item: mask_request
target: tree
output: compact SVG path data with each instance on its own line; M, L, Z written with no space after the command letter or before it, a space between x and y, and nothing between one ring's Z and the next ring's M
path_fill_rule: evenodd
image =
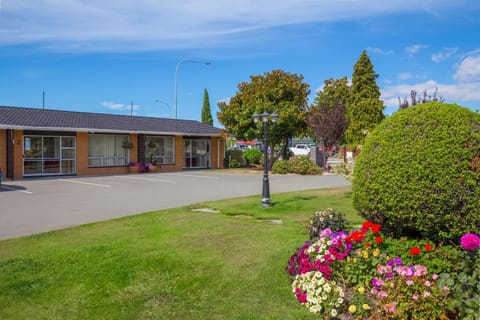
M345 133L346 141L351 147L354 150L363 144L366 136L385 118L383 111L384 107L383 102L380 98L380 91L376 81L378 74L376 74L370 59L364 50L355 65L352 77L351 98L350 102L347 107L347 118L349 121L349 126Z
M211 111L209 99L209 95L207 90L205 87L204 92L203 102L201 118L201 122L213 126L213 118L211 114Z
M323 143L324 149L324 163L327 164L328 156L328 150L338 144L348 126L348 122L346 118L346 108L349 98L350 90L347 77L336 80L332 78L326 80L323 90L317 93L314 103L311 107L307 117L307 121L311 130L317 141Z
M266 112L270 113L276 112L279 117L275 126L269 125L268 130L268 146L270 146L272 160L270 166L274 163L273 154L275 146L281 146L284 154L288 152L287 140L294 136L301 136L306 133L307 127L305 119L308 108L307 103L307 98L310 92L309 85L303 82L303 76L279 70L274 71L260 75L250 76L250 82L243 82L239 84L237 93L227 102L222 102L218 104L220 111L217 115L219 120L228 132L239 139L251 140L256 138L263 139L263 130L255 125L252 118L253 114Z

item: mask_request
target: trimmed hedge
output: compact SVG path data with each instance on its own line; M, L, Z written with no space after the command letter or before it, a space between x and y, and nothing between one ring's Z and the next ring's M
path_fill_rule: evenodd
M382 224L384 230L397 237L404 236L424 237L436 241L458 240L463 233L478 232L480 225L480 114L457 105L432 102L411 107L400 111L385 120L368 136L355 165L353 193L353 204L360 214L368 220Z
M260 150L256 149L248 149L243 152L243 157L248 165L255 164L260 164L263 154Z
M279 174L284 174L291 173L305 175L318 175L323 173L323 170L317 166L315 162L314 162L307 156L296 156L287 161L288 160L277 160L274 164L272 168L272 173Z

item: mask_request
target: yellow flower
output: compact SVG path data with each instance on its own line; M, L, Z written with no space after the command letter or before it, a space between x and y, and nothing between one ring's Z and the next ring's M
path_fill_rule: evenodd
M365 303L365 304L362 305L362 309L367 310L371 309L370 308L370 306L369 305Z
M374 253L372 253L374 257L375 257L379 256L380 252L381 251L377 248L372 252Z
M360 287L357 289L360 294L364 294L365 292L365 288L364 287Z
M366 259L369 257L368 252L364 252L363 254L363 258Z
M357 263L357 258L353 258L353 262L354 264Z
M348 311L352 314L356 312L356 306L354 305L350 305L348 309Z

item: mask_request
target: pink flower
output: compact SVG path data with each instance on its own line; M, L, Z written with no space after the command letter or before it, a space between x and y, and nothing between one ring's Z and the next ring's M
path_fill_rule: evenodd
M431 285L431 284L428 280L427 281L426 280L424 284L426 285L424 286L430 287Z
M410 286L414 284L414 281L410 280L407 280L406 283L409 287Z
M426 291L424 291L423 296L426 297L430 296L430 292Z
M441 289L444 291L449 291L449 288L446 286L445 286Z
M306 303L307 299L307 298L306 294L302 293L304 294L298 294L297 296L297 300L302 303Z
M386 292L382 290L378 292L378 297L383 298L381 297L386 297L388 296L387 292Z
M434 280L438 279L439 275L438 277L438 274L432 274L432 279Z
M478 235L471 233L470 233L462 236L460 240L461 244L462 247L466 250L477 250L480 246L480 238Z
M415 293L412 297L413 300L418 300L419 296L416 294Z

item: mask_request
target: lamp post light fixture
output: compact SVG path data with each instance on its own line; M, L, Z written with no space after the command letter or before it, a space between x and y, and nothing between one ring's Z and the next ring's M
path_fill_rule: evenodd
M154 99L154 102L163 104L167 106L168 108L169 113L168 113L171 118L171 109L170 104L169 104L166 102L156 99L155 101Z
M264 207L269 207L271 206L269 186L268 167L268 157L267 132L269 120L274 125L278 119L278 115L274 112L270 114L265 111L260 115L255 113L252 117L255 124L261 123L263 127L264 135L263 139L264 163L263 185L262 190L262 196L261 205Z
M181 64L185 62L192 63L204 64L208 66L212 64L212 62L208 61L188 60L182 60L178 62L177 62L176 66L175 75L175 81L174 94L175 92L174 101L174 119L177 119L177 98L178 84L177 86L178 80L178 71Z

